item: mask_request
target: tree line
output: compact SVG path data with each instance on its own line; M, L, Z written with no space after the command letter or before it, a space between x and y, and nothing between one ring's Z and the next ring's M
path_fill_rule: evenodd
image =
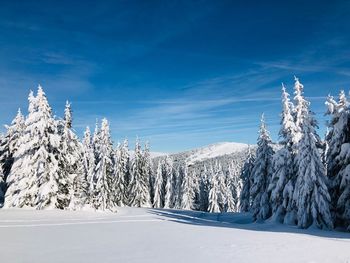
M241 177L243 184L240 199L240 210L244 212L252 212L255 221L270 219L283 223L296 225L302 228L307 228L314 225L320 228L329 228L340 227L350 229L350 108L344 91L340 92L338 100L329 95L326 101L327 109L326 114L330 116L330 120L327 124L328 128L324 141L317 133L317 122L310 108L310 103L303 95L304 86L300 83L299 79L295 78L293 102L285 88L282 84L282 102L281 127L279 132L280 140L278 144L273 144L265 123L264 116L262 116L257 145L256 155L250 154L247 159L241 173Z

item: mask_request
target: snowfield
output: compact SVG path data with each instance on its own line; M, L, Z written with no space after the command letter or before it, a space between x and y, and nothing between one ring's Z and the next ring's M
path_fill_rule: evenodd
M248 144L239 143L231 142L222 142L220 143L212 144L204 147L192 150L190 155L187 159L186 162L190 164L208 159L211 159L217 157L247 150L248 146Z
M0 244L1 262L143 262L296 262L350 262L350 234L333 231L324 231L316 229L303 230L290 226L267 223L251 223L251 218L249 214L212 214L201 212L173 210L161 210L137 208L120 208L117 213L79 211L75 212L54 210L38 211L19 209L0 209Z

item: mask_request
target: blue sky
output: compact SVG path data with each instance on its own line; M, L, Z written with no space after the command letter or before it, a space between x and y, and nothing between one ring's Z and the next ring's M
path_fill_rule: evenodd
M324 99L330 93L336 95L340 89L350 90L350 1L30 1L1 1L0 20L0 123L9 123L20 106L26 113L28 92L40 83L43 87L56 115L62 116L65 100L71 100L74 113L74 127L80 136L86 125L94 127L95 120L105 117L110 120L113 138L115 142L127 136L132 142L137 135L144 141L149 140L154 151L174 152L221 141L231 141L255 143L260 116L264 111L272 136L276 140L279 126L280 100L280 86L283 81L291 92L293 76L297 75L305 86L305 96L309 98L320 122L320 134L324 133Z

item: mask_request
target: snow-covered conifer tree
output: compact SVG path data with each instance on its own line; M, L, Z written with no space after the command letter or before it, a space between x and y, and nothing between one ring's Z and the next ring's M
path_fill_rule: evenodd
M275 153L273 157L273 173L270 185L269 186L269 192L271 192L271 207L274 220L282 223L285 219L287 223L293 223L295 216L294 208L292 211L292 198L294 186L296 180L296 176L294 162L294 153L293 148L296 142L296 129L292 112L293 106L289 99L289 95L282 83L282 102L281 125L279 133L281 140L282 148ZM287 213L287 219L285 217Z
M37 209L52 208L57 208L64 209L69 203L70 194L66 194L67 181L63 173L60 172L58 158L59 160L59 153L60 137L58 133L57 124L53 117L45 94L40 85L38 89L37 97L34 97L32 91L29 96L29 114L25 123L25 130L21 139L19 149L14 155L15 161L9 175L9 181L15 181L10 186L6 194L5 207L36 207Z
M202 211L207 211L208 209L209 203L208 203L210 187L209 173L206 165L204 165L202 172L201 171L199 190L200 198L200 205L199 209Z
M339 100L337 103L332 97L328 96L326 104L328 108L327 114L332 116L328 126L328 131L326 135L326 141L327 149L325 154L327 166L327 171L329 190L331 198L331 211L336 225L350 229L350 181L349 177L350 165L350 114L349 105L344 91L341 91L339 95Z
M219 198L220 193L219 192L220 190L218 182L219 181L218 178L219 174L217 173L214 174L213 173L210 179L210 188L208 198L208 212L213 213L220 213L221 211L219 200L220 196Z
M95 171L95 161L94 146L92 145L92 141L90 129L91 128L87 127L84 133L83 142L83 149L84 167L86 179L88 186L88 191L89 201L92 197L94 184L93 182Z
M255 220L263 220L268 218L271 214L271 209L269 200L268 187L271 179L272 173L272 157L274 152L271 146L271 139L265 123L264 115L262 115L258 141L258 146L252 174L253 183L251 188L252 204L252 208L253 216Z
M303 86L296 77L295 80L295 97L296 109L298 109L296 117L296 123L300 129L300 139L297 146L296 163L298 168L297 173L297 179L293 196L293 200L297 209L297 218L298 226L302 228L306 228L313 224L321 228L325 227L329 228L333 227L332 219L329 208L330 198L326 184L325 169L321 159L320 152L318 147L321 143L320 139L316 132L317 123L312 113L309 108L310 103L303 97Z
M251 205L251 196L250 191L251 193L252 177L252 172L254 165L255 159L250 147L249 146L248 151L247 158L245 162L241 171L240 177L242 182L242 189L240 195L240 211L242 212L246 212L250 211Z
M194 207L194 201L195 195L193 181L193 177L194 175L188 171L188 166L186 163L185 166L182 184L181 189L181 208L185 210L192 210Z
M17 150L19 145L19 141L24 132L25 124L25 120L19 108L17 114L9 126L5 125L6 129L7 129L6 134L1 140L0 151L1 155L0 158L0 162L2 166L3 170L4 177L5 181L9 173L13 164L13 155Z
M113 189L114 175L114 160L112 144L109 125L108 121L104 118L101 123L101 127L96 145L97 153L97 157L95 170L93 202L93 206L97 209L105 210L108 209L113 211L116 205L114 197Z
M166 156L165 163L165 179L166 177L165 189L164 208L173 208L174 206L174 202L173 197L174 193L173 172L173 160L168 156Z
M123 156L124 155L123 150L123 146L119 143L118 143L115 155L115 162L114 160L115 168L115 178L113 184L114 184L113 189L115 192L115 198L114 196L117 205L119 206L123 206L125 198L124 199L125 193L125 180Z
M65 195L70 193L70 198L69 209L79 209L85 206L88 202L88 185L86 176L85 172L83 154L83 147L79 140L77 136L72 129L72 112L70 103L67 100L64 115L64 121L61 133L60 153L59 158L60 174L61 172L66 180L67 186L58 191L63 191L61 194Z
M153 207L156 208L162 208L164 203L162 198L163 196L163 176L164 164L164 160L159 160L156 175L154 185L154 190Z
M139 140L137 138L135 145L135 151L131 166L131 170L130 193L129 191L130 199L130 205L138 207L150 207L149 179L149 175L144 173L144 169L143 166L144 164L142 152Z

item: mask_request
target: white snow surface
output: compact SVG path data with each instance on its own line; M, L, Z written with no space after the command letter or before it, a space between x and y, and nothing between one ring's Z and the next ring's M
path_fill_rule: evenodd
M204 147L193 150L192 149L193 152L186 160L189 164L204 160L213 158L238 152L242 152L248 148L247 144L232 142L222 142L220 143L212 144Z
M117 213L85 211L76 211L8 209L0 209L0 248L1 262L135 262L145 263L150 262L249 262L330 262L350 262L350 234L339 232L314 229L302 230L295 227L270 223L251 223L251 216L247 214L211 214L202 212L173 210L159 210L139 208L119 208Z

